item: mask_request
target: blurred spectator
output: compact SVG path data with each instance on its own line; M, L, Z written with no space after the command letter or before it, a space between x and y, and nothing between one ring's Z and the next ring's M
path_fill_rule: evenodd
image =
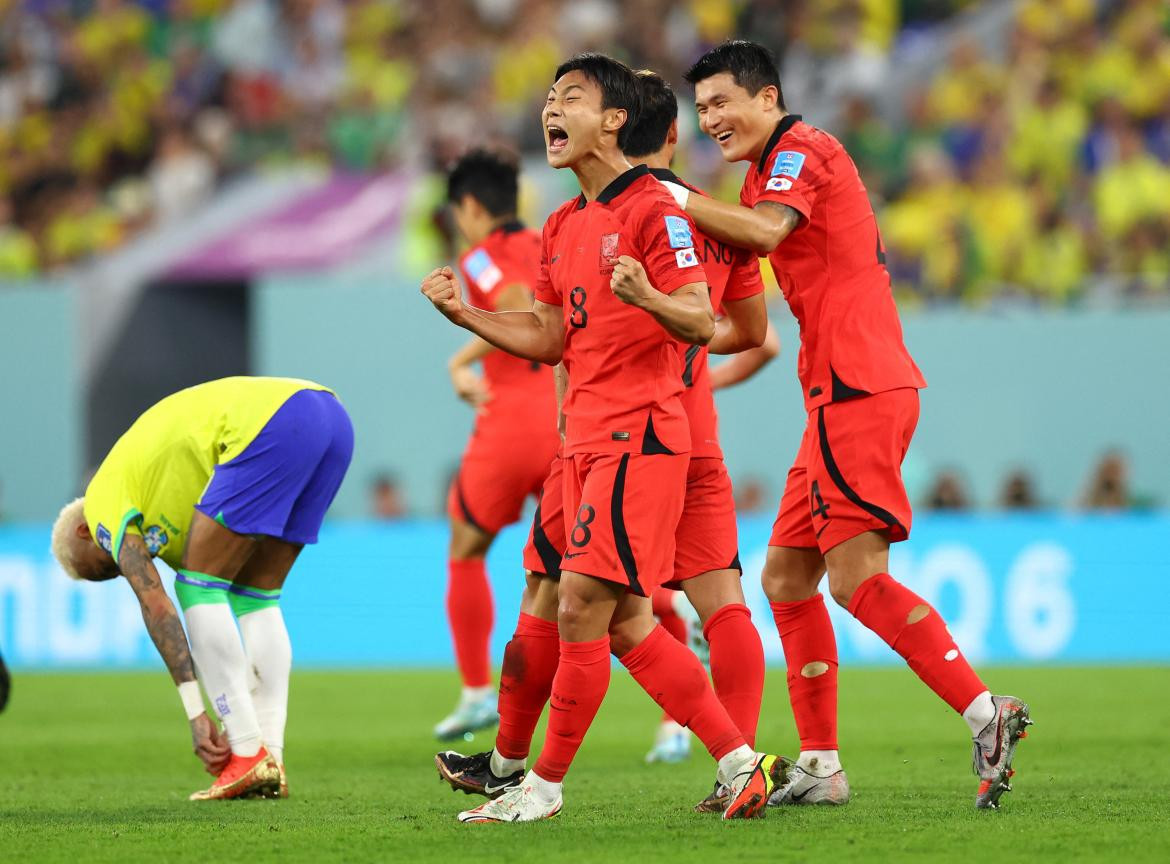
M1129 484L1129 472L1128 461L1123 453L1115 449L1105 453L1097 464L1089 480L1088 487L1082 500L1083 509L1094 511L1121 511L1129 509L1131 502Z
M11 203L8 197L0 195L0 279L20 279L30 277L36 273L38 264L36 243L29 233L13 223L13 216Z
M1023 511L1036 510L1040 506L1036 495L1033 478L1026 470L1015 470L1008 474L1005 480L999 496L999 507L1004 510L1013 511Z
M971 504L963 483L957 472L950 470L944 470L937 475L934 482L928 492L924 503L925 509L933 511L964 512L971 509Z
M375 476L370 486L370 504L371 514L374 518L382 520L394 520L404 518L407 512L404 500L397 480L392 474L385 473Z
M736 482L734 486L734 496L736 511L740 514L762 513L767 511L770 505L764 481L758 477L749 475Z
M207 198L212 190L215 178L215 168L209 156L196 146L186 131L180 127L174 126L163 133L157 154L148 171L155 215L159 222L168 222L184 215Z

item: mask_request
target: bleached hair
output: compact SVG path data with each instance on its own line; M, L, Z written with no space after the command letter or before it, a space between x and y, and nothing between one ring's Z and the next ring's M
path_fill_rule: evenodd
M51 551L65 573L74 580L81 580L71 553L71 546L78 521L84 519L84 498L80 497L70 502L62 508L53 526L51 541Z

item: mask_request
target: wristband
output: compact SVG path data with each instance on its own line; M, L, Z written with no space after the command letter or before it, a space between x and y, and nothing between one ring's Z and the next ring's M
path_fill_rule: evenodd
M675 200L679 207L685 211L689 199L690 191L688 188L680 184L669 181L660 181L667 189Z
M202 695L197 681L188 681L177 685L178 692L188 719L193 720L205 711Z

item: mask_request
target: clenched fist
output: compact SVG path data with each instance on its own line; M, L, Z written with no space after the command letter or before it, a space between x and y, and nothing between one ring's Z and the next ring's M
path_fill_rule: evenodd
M651 286L644 268L640 262L629 256L624 255L619 257L611 277L611 288L615 296L624 303L635 306L642 306L646 300L652 296L655 289Z
M460 288L450 267L442 267L433 271L425 277L421 285L421 293L441 312L452 321L456 321L464 309Z

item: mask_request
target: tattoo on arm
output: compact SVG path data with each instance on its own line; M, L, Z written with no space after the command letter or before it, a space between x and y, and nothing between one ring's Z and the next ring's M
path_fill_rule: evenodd
M781 221L780 226L785 237L799 226L802 216L798 211L787 205L772 201L762 201L755 206L758 208L767 208L778 213Z
M136 536L128 535L124 539L120 552L119 566L123 575L130 584L139 600L144 622L149 633L176 684L196 680L188 642L177 612L164 591L152 558L143 541Z

